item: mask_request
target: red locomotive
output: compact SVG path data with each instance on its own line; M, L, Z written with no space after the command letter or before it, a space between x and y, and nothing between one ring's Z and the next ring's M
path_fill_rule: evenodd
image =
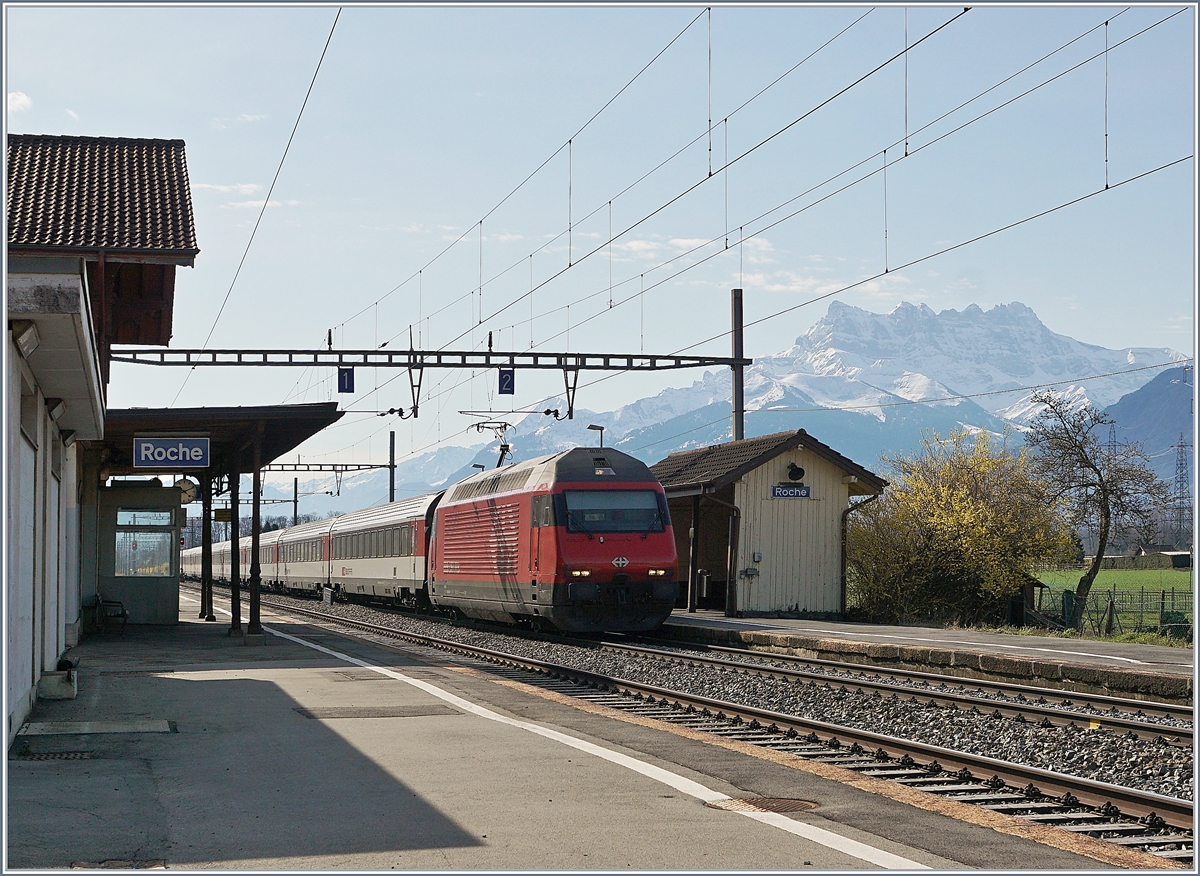
M385 602L436 609L469 617L577 632L653 630L669 617L678 594L675 544L664 491L644 463L613 449L579 448L474 475L443 491L354 512L337 518L265 534L261 544L261 576L266 587L293 592L331 590L341 600ZM214 577L228 579L228 542L214 545ZM200 548L182 552L182 569L186 576L200 578ZM242 538L241 575L249 571L249 538Z
M446 490L434 510L426 581L430 603L476 618L525 623L576 632L653 630L670 615L678 594L675 544L664 491L644 463L613 449L579 448L475 475Z

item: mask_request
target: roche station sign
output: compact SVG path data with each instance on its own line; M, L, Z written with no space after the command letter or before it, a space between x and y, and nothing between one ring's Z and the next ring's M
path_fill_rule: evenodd
M210 458L209 438L173 437L139 437L134 439L133 456L133 468L178 469L203 469L208 467Z

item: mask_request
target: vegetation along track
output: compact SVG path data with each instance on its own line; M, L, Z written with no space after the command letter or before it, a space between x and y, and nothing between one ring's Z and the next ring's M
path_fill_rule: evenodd
M1123 847L1147 851L1164 859L1186 864L1192 860L1192 802L1186 800L866 730L628 680L580 668L352 618L332 611L318 611L288 599L287 603L264 599L262 604L386 638L397 638L425 647L459 654L481 661L511 678L617 709L841 767L861 775L890 780L915 789L1078 834L1094 836Z

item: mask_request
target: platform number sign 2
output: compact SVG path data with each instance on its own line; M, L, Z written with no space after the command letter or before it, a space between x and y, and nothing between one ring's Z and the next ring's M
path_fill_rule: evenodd
M338 393L354 393L354 369L351 367L338 367Z
M498 394L503 395L514 395L515 391L515 369L509 368L498 368L499 378Z

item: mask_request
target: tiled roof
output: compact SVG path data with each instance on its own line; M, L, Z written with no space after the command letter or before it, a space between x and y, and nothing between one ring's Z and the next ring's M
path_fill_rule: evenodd
M649 468L668 492L674 488L691 487L722 488L747 473L793 448L802 447L818 454L840 468L880 491L886 486L886 481L816 439L802 429L721 444L673 454Z
M8 139L8 246L20 249L104 250L116 255L123 251L191 257L198 253L183 140L168 140L9 134Z

